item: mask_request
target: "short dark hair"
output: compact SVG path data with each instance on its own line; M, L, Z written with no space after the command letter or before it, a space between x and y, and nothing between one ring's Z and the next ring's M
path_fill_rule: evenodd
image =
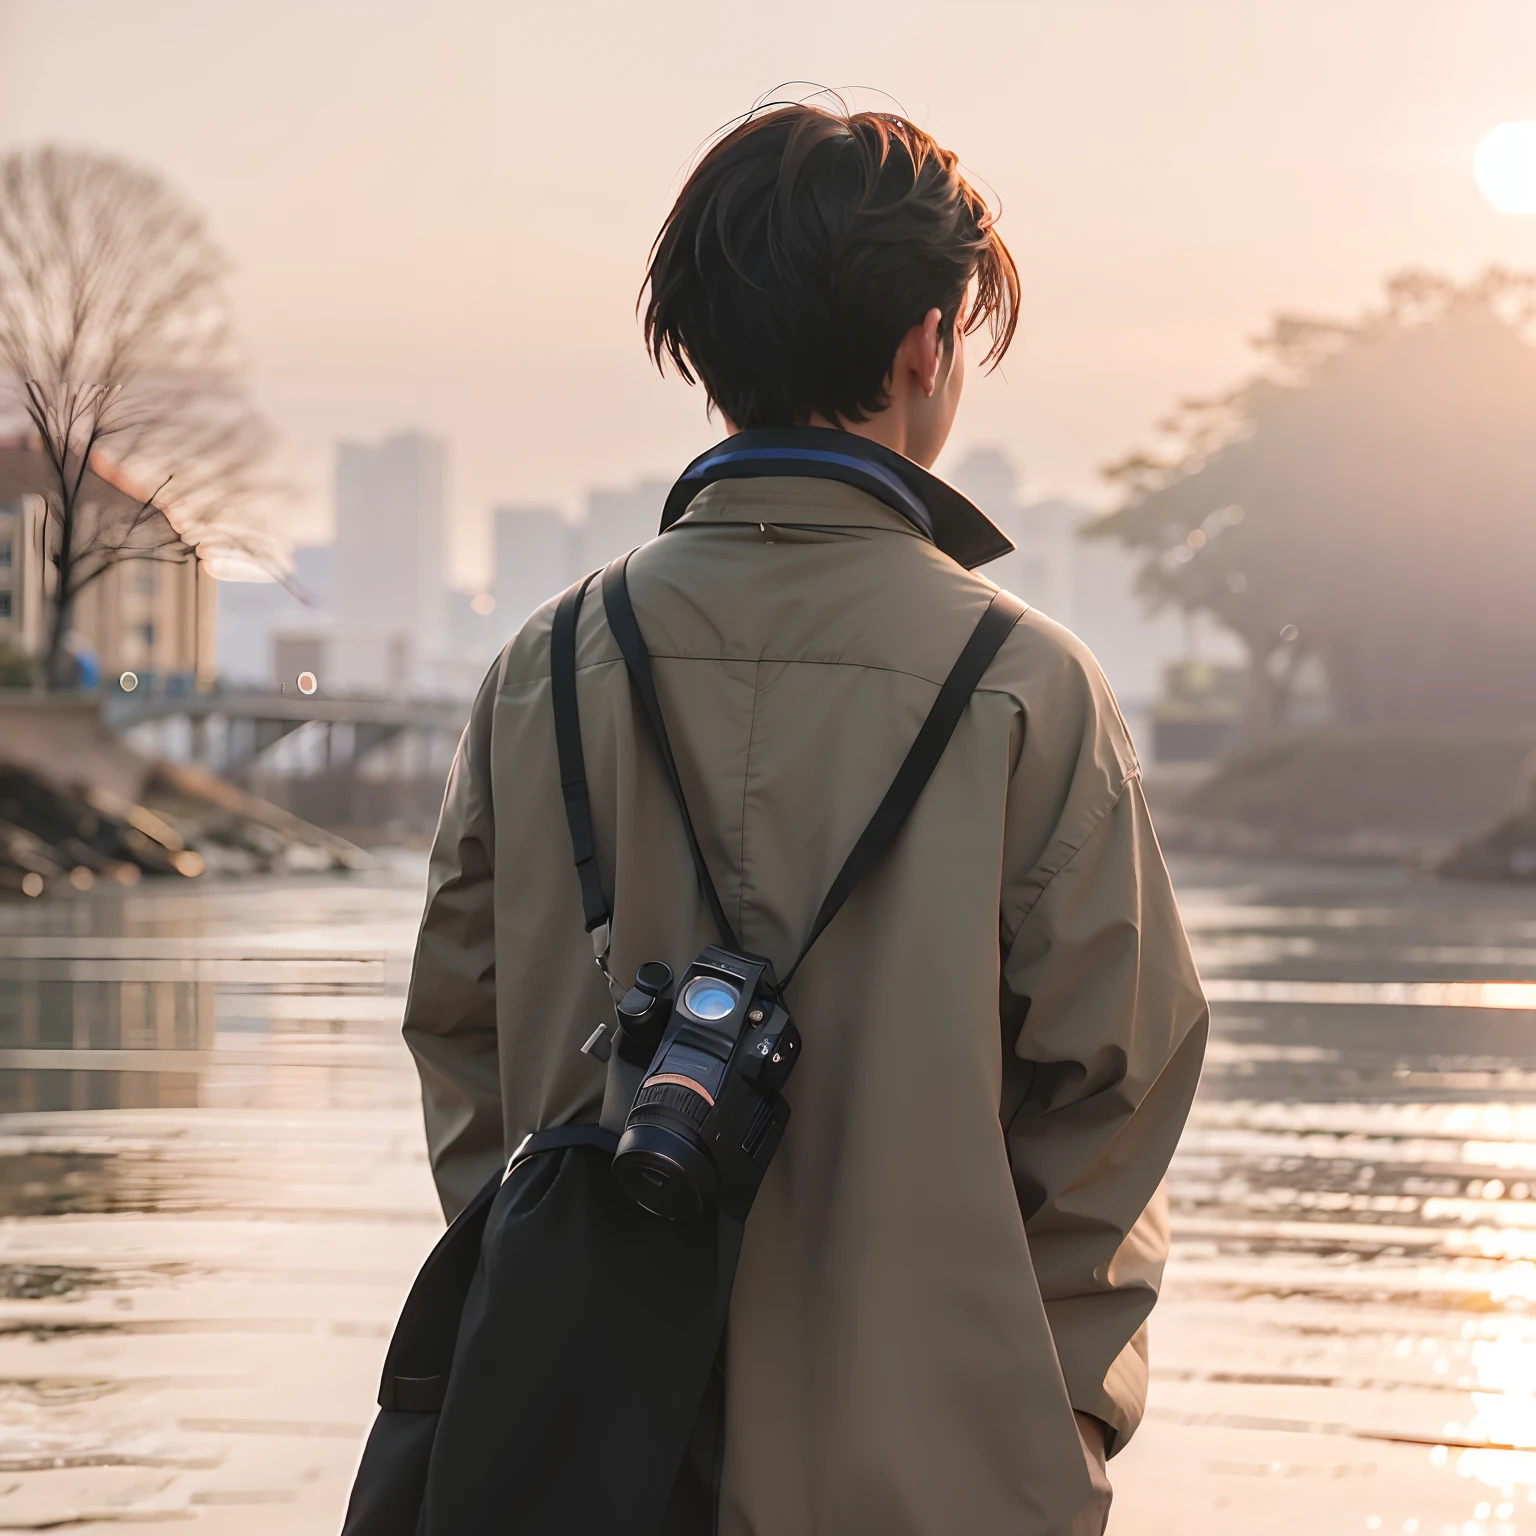
M992 342L983 364L999 361L1014 335L1019 297L1018 273L985 201L959 172L957 157L907 120L894 114L836 112L807 104L781 107L750 118L714 143L689 177L653 246L642 300L646 342L659 368L668 357L686 382L702 381L712 403L739 428L794 426L817 416L834 421L863 421L889 404L886 387L901 338L933 308L941 310L943 337L951 336L974 279L976 287L962 321L967 334L988 322Z

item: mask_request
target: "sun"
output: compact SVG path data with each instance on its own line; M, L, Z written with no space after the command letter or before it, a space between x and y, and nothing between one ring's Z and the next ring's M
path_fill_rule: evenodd
M1511 121L1494 128L1484 135L1476 149L1473 166L1476 181L1483 194L1495 208L1512 215L1536 216L1536 121Z

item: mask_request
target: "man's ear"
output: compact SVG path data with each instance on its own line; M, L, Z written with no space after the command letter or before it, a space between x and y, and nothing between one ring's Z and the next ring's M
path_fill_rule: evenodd
M921 322L922 370L920 377L926 396L933 397L940 375L940 366L945 350L940 334L942 315L939 309L935 308L928 311Z
M929 399L934 395L939 380L945 350L940 337L941 311L935 308L927 312L921 321L913 325L902 339L896 355L893 375L909 374Z

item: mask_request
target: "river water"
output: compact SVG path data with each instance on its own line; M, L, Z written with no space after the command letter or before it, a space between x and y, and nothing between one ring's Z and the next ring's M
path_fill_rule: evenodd
M423 867L405 858L349 877L136 888L0 909L0 1531L195 1528L212 1533L335 1533L396 1307L441 1225L424 1160L413 1073L397 1032ZM1114 1536L1368 1532L1506 1536L1536 1528L1536 890L1454 885L1409 875L1198 862L1175 866L1184 909L1215 1004L1213 1044L1198 1103L1173 1170L1174 1254L1153 1328L1153 1382L1146 1424L1115 1463Z

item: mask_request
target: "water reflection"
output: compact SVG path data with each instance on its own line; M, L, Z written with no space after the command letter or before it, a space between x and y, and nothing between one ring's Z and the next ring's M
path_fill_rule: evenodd
M1330 982L1212 977L1207 992L1213 1003L1269 1003L1399 1005L1439 1008L1483 1008L1536 1012L1536 983L1512 982L1448 982L1426 981ZM1440 961L1454 952L1443 945L1431 951ZM1270 946L1255 946L1247 953L1255 958ZM1276 958L1285 955L1288 946L1275 946ZM1302 945L1301 953L1316 954L1315 946ZM1500 948L1490 953L1507 955L1521 952ZM1415 951L1410 950L1402 957L1406 962ZM1462 963L1474 963L1468 956Z
M213 987L207 982L170 980L85 981L46 973L36 962L7 965L10 974L0 980L0 1112L195 1106L201 1056L212 1048L214 1031Z
M414 1266L441 1228L423 1157L416 1086L397 1028L423 872L415 864L362 879L103 893L0 915L0 1199L0 1471L0 1530L79 1520L201 1520L206 1529L334 1532L389 1326ZM1215 1037L1195 1113L1170 1177L1177 1240L1152 1338L1152 1393L1147 1422L1115 1467L1114 1536L1291 1536L1296 1531L1505 1536L1536 1531L1536 893L1442 884L1389 873L1267 870L1202 863L1177 869L1186 915L1215 998Z
M1536 1528L1536 1093L1536 892L1443 884L1388 873L1273 870L1256 879L1211 863L1180 870L1185 910L1216 1005L1214 1044L1195 1114L1172 1173L1176 1244L1163 1306L1154 1325L1152 1407L1141 1435L1121 1460L1118 1532L1376 1530L1490 1536ZM1241 1495L1239 1478L1274 1480L1261 1510ZM1175 1487L1168 1466L1191 1474Z
M0 937L0 1112L197 1107L211 1068L234 1066L257 1046L279 1044L268 1037L273 997L379 997L385 995L383 955L329 953L199 940L111 934ZM315 1021L332 1034L346 1022L329 1016ZM335 1013L308 1003L302 1012Z
M415 1083L397 1032L423 870L414 862L344 879L100 890L75 900L0 906L0 1389L0 1530L201 1521L205 1530L331 1531L369 1407L381 1349L404 1284L441 1227L422 1153Z

